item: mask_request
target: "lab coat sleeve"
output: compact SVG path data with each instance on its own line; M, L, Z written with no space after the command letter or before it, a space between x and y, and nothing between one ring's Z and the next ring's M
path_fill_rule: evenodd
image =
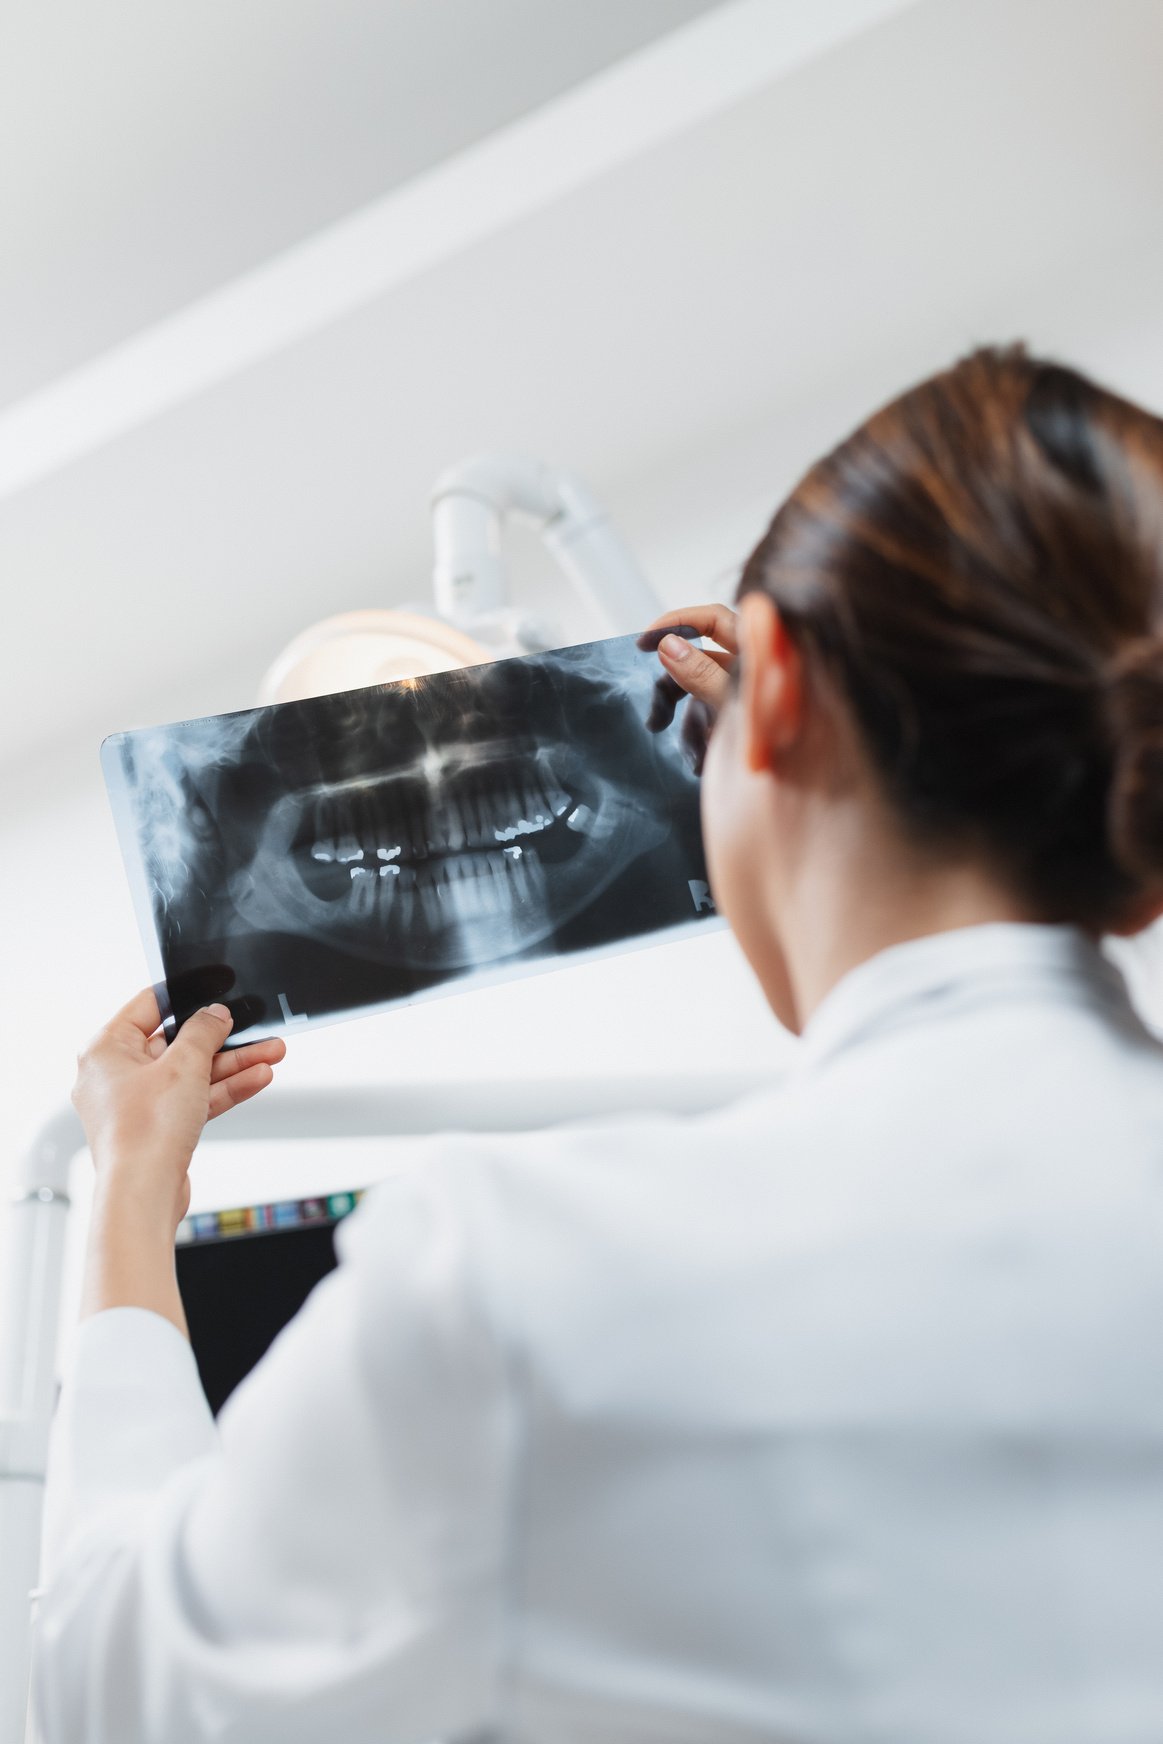
M208 1739L287 1744L334 1735L349 1744L413 1744L489 1726L496 1719L513 1427L503 1352L476 1283L461 1171L432 1165L381 1185L339 1230L340 1262L213 1423L188 1345L168 1322L145 1310L110 1309L83 1324L55 1426L46 1503L46 1561L34 1659L34 1685L46 1744L195 1744Z

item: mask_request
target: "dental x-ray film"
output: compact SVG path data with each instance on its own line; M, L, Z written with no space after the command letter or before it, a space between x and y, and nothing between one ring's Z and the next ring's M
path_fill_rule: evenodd
M659 706L660 666L632 637L623 637L345 692L111 735L101 746L104 773L167 1037L204 1004L221 999L233 1013L232 1045L645 942L717 920L707 882L686 710L698 707L685 698Z

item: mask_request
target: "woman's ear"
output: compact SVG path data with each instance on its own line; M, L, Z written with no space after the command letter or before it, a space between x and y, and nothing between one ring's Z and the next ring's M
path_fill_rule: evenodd
M751 773L775 772L780 754L790 748L800 736L803 727L804 695L802 661L775 603L762 592L747 593L739 603L740 695L746 764Z

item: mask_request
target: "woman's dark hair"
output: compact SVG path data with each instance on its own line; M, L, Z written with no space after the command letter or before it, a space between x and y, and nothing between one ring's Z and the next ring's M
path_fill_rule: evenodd
M811 675L827 676L846 701L889 799L914 835L935 845L984 852L1040 917L1101 929L1120 925L1163 876L1163 421L1065 367L1035 359L1018 346L979 350L890 403L810 469L780 509L744 568L739 593L760 589L775 601Z

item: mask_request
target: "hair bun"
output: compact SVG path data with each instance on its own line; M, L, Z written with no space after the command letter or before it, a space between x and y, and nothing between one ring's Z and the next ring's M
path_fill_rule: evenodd
M1104 676L1114 748L1114 759L1108 811L1108 831L1111 850L1120 868L1142 883L1157 884L1163 881L1163 636L1136 639L1120 650L1107 666Z

